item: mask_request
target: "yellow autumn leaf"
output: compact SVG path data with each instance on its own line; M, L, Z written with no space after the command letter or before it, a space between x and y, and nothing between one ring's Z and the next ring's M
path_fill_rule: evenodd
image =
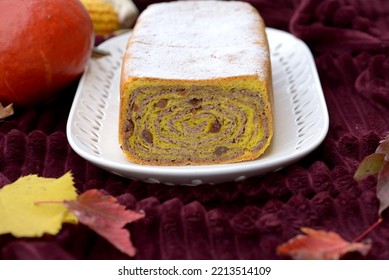
M50 203L53 202L61 202L65 200L74 200L78 197L73 182L73 178L70 172L59 178L45 178L32 175L22 177L13 183L5 186L0 191L0 234L5 234L9 233L17 237L39 237L46 233L56 235L62 227L63 222L77 223L77 219L66 207L63 203ZM36 203L38 202L46 202L44 203Z

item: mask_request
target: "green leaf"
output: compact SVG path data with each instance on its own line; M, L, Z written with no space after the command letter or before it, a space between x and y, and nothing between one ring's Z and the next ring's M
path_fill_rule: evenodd
M375 153L365 157L358 167L354 175L354 179L358 181L359 181L365 178L370 175L378 175L385 163L385 156L386 155L382 154Z
M389 207L389 162L386 162L384 166L382 168L378 176L377 189L377 198L378 198L380 202L379 211L378 210L379 215L381 215L383 211Z

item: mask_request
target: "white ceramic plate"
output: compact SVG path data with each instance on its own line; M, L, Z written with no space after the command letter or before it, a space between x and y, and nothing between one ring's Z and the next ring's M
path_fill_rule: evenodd
M129 33L111 39L100 45L99 49L108 51L111 55L96 59L91 59L79 85L70 113L67 125L67 135L69 143L77 154L96 165L115 174L134 179L154 183L162 183L170 185L185 185L214 184L229 181L240 181L246 178L278 170L302 158L316 148L323 140L327 134L329 122L327 110L322 90L313 58L309 49L302 41L288 33L274 29L266 28L270 46L273 75L275 122L274 127L275 133L272 143L266 153L256 160L242 163L200 166L180 166L176 167L164 166L145 166L132 163L125 159L118 142L119 83L122 57L124 53Z

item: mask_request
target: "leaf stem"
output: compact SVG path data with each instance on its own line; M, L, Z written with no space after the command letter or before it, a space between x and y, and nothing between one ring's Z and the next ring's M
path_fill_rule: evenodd
M358 242L362 240L364 238L378 226L383 220L382 218L379 218L375 223L370 226L363 232L351 241L354 242Z
M62 204L65 202L63 201L56 201L52 200L54 201L36 201L32 202L36 205L47 204Z

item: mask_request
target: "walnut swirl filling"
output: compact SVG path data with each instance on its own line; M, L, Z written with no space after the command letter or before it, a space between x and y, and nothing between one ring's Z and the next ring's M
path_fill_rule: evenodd
M129 150L140 161L158 165L208 164L222 162L233 162L247 153L258 152L268 142L269 134L269 122L265 107L265 103L260 93L244 89L234 89L222 92L220 88L213 86L192 86L177 88L152 86L133 91L129 99L126 123L123 127L122 136L123 150Z

